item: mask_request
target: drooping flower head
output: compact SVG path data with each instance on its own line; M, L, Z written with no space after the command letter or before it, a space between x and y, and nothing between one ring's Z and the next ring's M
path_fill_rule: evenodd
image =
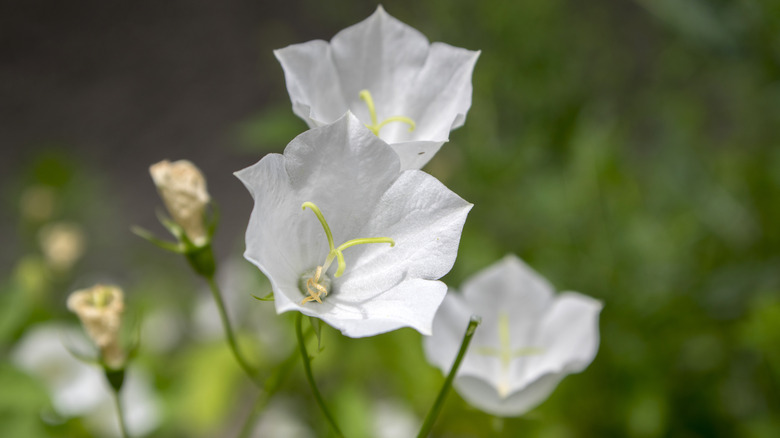
M123 292L118 286L96 285L91 288L75 291L68 297L67 304L68 309L77 314L89 336L100 349L102 360L111 367L120 367L125 359L119 341L119 332L124 309Z
M283 68L294 112L312 127L333 122L349 110L377 135L391 145L401 158L401 169L418 169L424 166L448 139L450 130L462 126L471 103L472 88L471 75L479 53L441 43L430 43L423 34L389 15L380 5L369 18L338 33L329 43L319 39L274 51Z
M180 160L173 162L164 160L150 166L150 174L167 208L173 219L184 231L187 236L194 244L199 246L204 244L208 241L207 229L205 223L205 208L210 201L210 197L207 191L205 178L198 168L191 162L187 160Z
M450 369L471 314L482 316L482 325L476 333L454 381L454 387L465 400L481 410L500 416L514 416L523 414L545 400L566 375L584 370L594 359L599 345L598 318L602 305L599 301L575 292L565 292L555 296L550 284L515 256L510 255L474 276L462 286L462 295L452 291L447 295L435 319L433 335L423 341L427 360L447 373Z
M296 311L319 318L351 337L370 336L408 326L426 334L430 333L433 317L446 292L446 286L437 280L451 269L455 259L462 227L471 205L426 173L414 170L399 172L399 158L387 144L373 134L350 112L332 124L310 130L296 137L286 148L283 155L269 154L256 164L235 174L251 192L255 203L246 234L246 258L261 269L272 284L277 313Z

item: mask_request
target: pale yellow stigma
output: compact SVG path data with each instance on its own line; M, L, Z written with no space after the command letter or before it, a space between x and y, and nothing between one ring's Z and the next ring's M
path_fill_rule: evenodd
M543 350L536 347L527 347L512 349L511 342L511 335L509 315L502 311L499 315L498 327L500 348L496 349L491 347L481 347L476 350L477 354L498 357L501 363L502 372L501 379L498 390L500 397L504 398L509 395L509 370L511 363L514 358L542 354Z
M302 276L300 288L302 293L310 294L301 301L301 305L311 301L322 303L322 299L330 293L330 279L326 274L333 261L336 260L338 267L335 273L335 277L340 277L346 268L346 263L343 254L343 250L356 245L371 243L389 243L392 248L395 244L393 239L388 237L366 238L359 238L350 240L337 247L334 244L333 237L328 224L319 208L313 202L303 202L302 207L303 211L307 208L312 210L320 222L325 232L329 247L329 251L323 264L316 267L312 274L306 273ZM305 291L302 289L305 283Z
M371 124L364 125L378 137L382 127L392 122L399 122L408 124L410 127L409 132L415 131L416 125L415 123L411 118L403 116L392 116L387 118L380 123L377 122L377 115L373 99L371 93L367 90L362 90L359 94L360 98L365 102L370 114L371 120Z

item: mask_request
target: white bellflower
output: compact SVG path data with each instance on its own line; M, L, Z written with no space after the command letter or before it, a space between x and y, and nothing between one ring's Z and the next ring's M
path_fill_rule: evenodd
M374 135L350 112L333 124L310 130L296 137L286 148L283 155L269 154L256 164L235 174L251 192L255 203L246 234L246 258L260 268L272 284L277 313L296 311L321 319L351 338L369 336L410 326L426 335L430 333L433 317L446 292L446 286L437 280L451 269L455 259L463 224L472 205L448 189L432 176L417 170L399 172L399 158L386 143Z
M330 42L316 40L276 50L275 54L283 69L294 112L312 128L333 122L349 110L377 135L391 145L401 158L401 169L418 169L424 166L448 139L450 131L463 125L467 112L471 105L472 87L471 80L473 68L480 53L436 42L431 44L423 34L389 15L380 5L369 18L338 33Z
M510 255L472 277L462 286L463 294L448 293L435 319L433 335L424 340L425 353L430 362L447 374L453 362L471 314L482 316L482 325L476 332L454 382L455 389L470 404L486 412L501 416L516 416L525 413L545 400L566 375L584 370L594 360L599 344L598 317L602 307L599 301L575 292L565 292L554 296L552 286L518 258Z

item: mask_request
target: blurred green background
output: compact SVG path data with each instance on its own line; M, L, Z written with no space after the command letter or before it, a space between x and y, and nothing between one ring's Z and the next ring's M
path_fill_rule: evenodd
M444 281L456 288L464 279L510 252L520 256L561 290L576 290L603 300L600 352L588 370L566 378L547 401L525 416L501 421L471 408L452 391L433 436L580 437L780 437L780 3L775 0L538 0L497 2L400 0L383 2L386 11L435 40L483 52L475 68L473 104L465 123L425 169L475 206L466 222L457 264ZM65 310L66 294L100 281L120 284L127 294L128 332L142 326L142 351L134 366L145 376L156 418L147 434L168 437L236 436L257 395L228 352L206 290L181 258L157 250L128 231L137 224L164 235L154 216L161 205L146 168L164 158L193 160L205 173L223 219L215 244L222 268L221 281L250 357L268 373L295 347L290 317L276 317L270 304L251 299L270 290L260 273L240 257L252 200L231 173L277 151L306 127L293 115L273 49L317 38L324 39L372 14L377 4L353 0L268 3L233 0L225 2L141 2L125 5L99 3L11 2L0 12L1 84L0 230L4 243L0 258L0 429L5 437L102 436L90 415L62 416L53 410L45 381L18 363L20 346L34 329L55 322L76 327L76 318ZM347 339L328 327L313 364L321 389L348 436L376 436L386 424L419 426L444 377L424 360L419 335L410 328L368 339ZM328 436L328 431L297 364L259 425L255 436ZM64 261L46 252L54 230L63 231L75 252Z

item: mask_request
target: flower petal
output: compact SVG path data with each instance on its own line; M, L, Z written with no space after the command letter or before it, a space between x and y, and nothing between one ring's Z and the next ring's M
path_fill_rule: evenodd
M521 329L517 324L526 325L534 325L552 302L553 298L553 289L549 282L527 265L515 255L507 255L500 261L479 272L463 284L462 291L473 311L483 317L483 326L487 326L502 310L511 314L512 336L523 335L529 331L528 327Z
M579 372L586 368L595 358L599 344L598 317L603 306L601 302L587 296L574 292L566 292L558 295L553 305L547 312L541 321L535 341L536 345L543 350L543 354L529 357L527 367L523 377L524 382L532 381L549 373L560 373L567 374Z
M344 254L350 270L338 284L340 293L356 301L362 301L392 287L408 278L438 279L450 271L455 261L461 233L466 217L473 205L464 200L433 177L421 171L412 170L402 172L382 196L360 232L361 235L390 237L395 240L395 246L391 248L375 245L368 245L352 248Z
M339 77L342 91L351 108L362 121L370 121L370 116L364 103L359 97L360 90L366 89L370 91L377 105L377 118L381 121L390 116L409 115L397 112L403 109L402 104L406 91L424 64L428 53L429 42L423 34L386 13L380 5L373 14L365 20L341 31L331 39L333 59Z
M444 374L449 373L458 352L471 316L473 314L472 310L461 294L455 291L450 291L445 297L434 319L432 336L423 340L426 357L429 362L441 369ZM469 375L484 379L489 379L499 365L496 358L479 354L475 352L476 345L473 339L471 345L458 371L459 376ZM477 329L474 336L478 335L484 328L482 323Z
M274 52L284 71L286 84L293 106L294 113L303 119L312 128L332 122L341 117L349 106L344 99L337 71L333 63L330 44L321 40L315 40L304 43L292 45Z
M321 304L300 306L297 310L305 314L320 318L333 327L340 330L344 335L354 338L372 336L405 327L411 327L425 335L430 335L434 315L446 294L446 286L443 282L420 279L412 279L403 282L377 296L372 297L361 302L356 302L352 299L343 300L338 296L330 296Z
M494 387L482 379L470 376L463 376L458 375L454 381L454 386L458 393L470 404L484 411L495 415L508 417L521 415L537 406L551 394L564 375L554 373L543 376L530 384L522 390L511 394L507 398L502 398Z

